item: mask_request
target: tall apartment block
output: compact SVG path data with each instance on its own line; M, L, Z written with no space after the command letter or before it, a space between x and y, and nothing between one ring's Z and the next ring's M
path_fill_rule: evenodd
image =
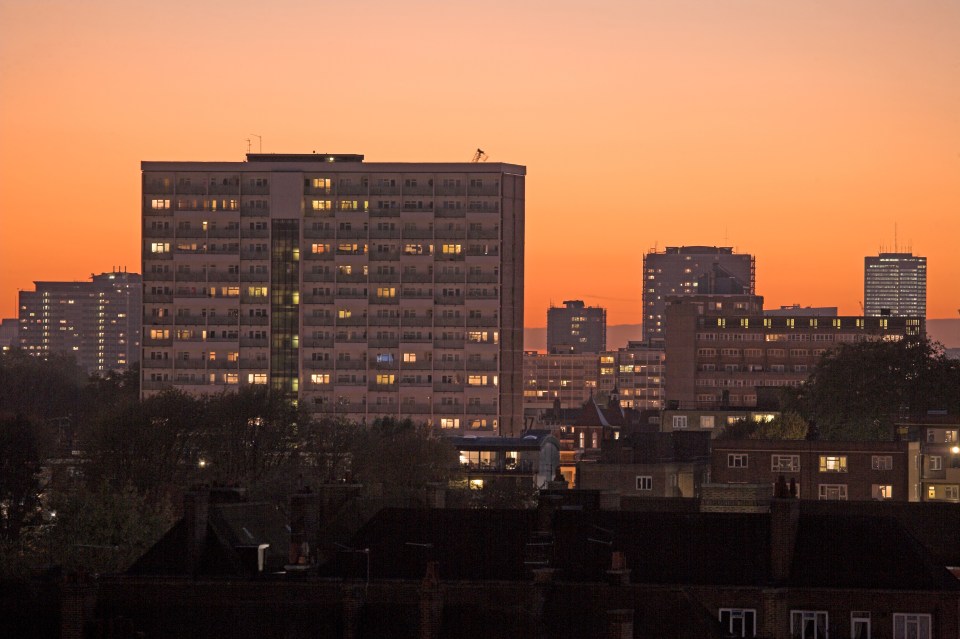
M732 247L685 246L681 247L668 247L662 252L649 252L643 258L643 335L646 342L661 345L665 334L665 318L666 298L670 296L708 294L755 295L755 258L749 254L734 253Z
M881 253L877 256L865 256L864 285L864 315L869 316L926 317L926 258L907 253Z
M20 348L31 354L63 353L75 356L78 365L89 373L105 373L112 370L122 370L140 360L142 293L142 282L140 274L123 272L110 272L92 276L90 281L70 282L35 281L35 291L23 291L19 293L18 341Z
M801 308L796 315L766 315L762 310L762 296L701 296L696 298L672 297L667 306L666 359L666 401L669 409L757 407L758 391L765 387L799 386L805 380L826 351L841 344L869 340L916 339L925 333L925 318L836 316L804 315Z
M547 314L547 350L551 353L600 353L606 349L606 309L599 307L586 307L584 302L579 300L563 301L564 307L549 307Z
M263 383L321 414L338 415L360 423L381 416L408 417L431 424L453 435L465 432L517 435L522 429L524 166L499 163L366 163L361 155L298 155L248 154L246 162L143 162L144 357L141 389L145 396L171 386L199 394Z

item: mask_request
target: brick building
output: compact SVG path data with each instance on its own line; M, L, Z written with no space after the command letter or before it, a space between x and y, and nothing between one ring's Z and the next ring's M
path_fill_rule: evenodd
M723 484L768 484L772 488L780 476L793 484L800 499L821 500L875 500L920 501L919 446L917 442L838 442L795 440L772 441L760 440L720 440L713 440L711 455L711 482Z
M805 381L823 354L839 344L870 340L897 340L923 337L925 333L924 317L831 317L796 315L766 316L762 311L762 297L733 295L670 299L666 309L666 399L668 408L726 407L757 407L759 389L771 387L797 386Z

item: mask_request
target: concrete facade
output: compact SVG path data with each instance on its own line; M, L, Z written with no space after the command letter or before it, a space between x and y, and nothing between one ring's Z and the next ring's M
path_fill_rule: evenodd
M193 393L213 393L247 384L267 384L317 413L335 414L360 422L380 416L411 417L451 433L515 434L521 431L525 167L499 163L365 163L360 155L249 155L246 162L143 162L144 359L141 393L146 396L172 386Z

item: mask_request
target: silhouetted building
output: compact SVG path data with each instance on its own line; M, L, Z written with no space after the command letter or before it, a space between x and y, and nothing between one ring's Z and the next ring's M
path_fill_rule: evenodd
M245 385L270 385L315 413L340 416L358 422L381 416L408 417L431 424L451 434L467 432L515 434L522 430L524 166L500 163L365 163L361 155L290 155L248 154L246 162L143 162L143 264L145 276L143 396L172 386L194 394L215 393Z
M663 341L666 323L665 311L667 296L708 294L727 295L753 295L755 291L755 259L752 255L735 253L731 247L685 246L681 247L667 247L664 252L649 252L644 256L642 301L643 305L643 333L645 341Z
M911 253L881 253L877 256L865 256L864 287L864 312L865 316L926 317L926 296L927 266L926 257L915 256Z
M19 327L19 320L16 318L0 319L0 350L5 351L19 347L19 341L18 337Z
M606 349L606 310L601 307L586 307L582 300L564 301L564 307L552 307L547 310L547 350L551 353L599 353Z
M35 281L35 291L20 291L19 296L19 320L18 341L21 348L33 355L60 353L74 356L78 365L89 373L105 373L112 370L122 370L140 360L140 336L142 304L142 282L140 274L123 272L110 272L92 276L90 281L74 282Z

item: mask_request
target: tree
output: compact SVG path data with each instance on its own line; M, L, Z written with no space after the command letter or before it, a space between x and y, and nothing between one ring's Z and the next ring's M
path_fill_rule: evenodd
M0 539L15 541L19 539L21 530L31 514L35 514L39 506L39 475L41 459L37 444L34 425L21 414L11 418L0 419L0 504L4 504L0 511Z
M946 359L941 346L925 338L920 340L882 341L866 341L843 345L826 353L816 367L807 382L786 397L786 407L817 423L821 438L831 440L883 440L892 438L895 421L903 414L925 413L932 409L946 410L953 414L960 414L960 361Z
M351 466L354 477L364 483L398 487L421 488L429 483L445 481L450 477L456 462L454 447L428 425L407 419L379 418L368 428L360 427L356 429L352 449Z
M742 419L729 424L717 435L717 439L801 440L806 437L808 429L807 423L801 416L794 412L784 412L767 422L758 422Z
M51 508L55 514L40 541L41 554L47 565L59 565L69 570L81 570L93 573L123 571L154 544L173 522L172 510L163 505L147 502L132 486L119 490L107 484L91 487L81 487L71 492L55 495L51 502Z

